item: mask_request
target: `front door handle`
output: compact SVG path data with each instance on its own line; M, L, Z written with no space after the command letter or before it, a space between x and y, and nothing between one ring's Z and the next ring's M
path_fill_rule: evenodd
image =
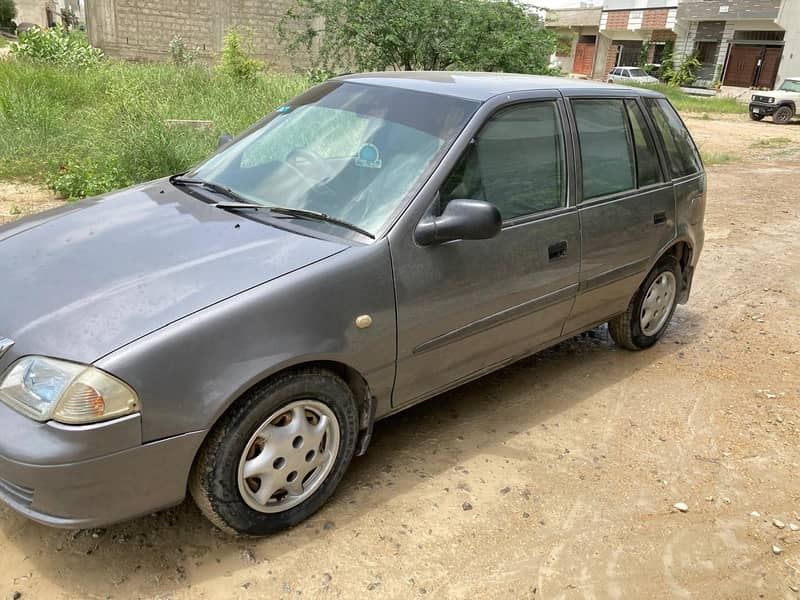
M567 254L568 245L566 240L563 240L549 245L548 250L549 260L551 261L559 259L565 257Z
M667 221L666 211L661 212L654 213L653 220L654 225L658 225L665 224Z

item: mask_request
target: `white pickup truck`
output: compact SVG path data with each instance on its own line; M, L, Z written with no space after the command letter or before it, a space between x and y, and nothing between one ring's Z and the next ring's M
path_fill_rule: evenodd
M797 112L797 107L800 103L800 77L787 77L778 89L767 91L760 91L752 95L749 107L749 115L752 120L760 121L767 116L772 116L773 122L780 124L788 124Z

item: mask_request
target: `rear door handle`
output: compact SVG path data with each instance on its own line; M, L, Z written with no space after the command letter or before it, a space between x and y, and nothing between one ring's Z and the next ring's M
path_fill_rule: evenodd
M658 225L665 224L667 221L666 211L661 212L654 213L653 220L654 225Z
M565 257L567 254L568 245L566 240L563 240L549 245L548 250L549 260L551 261L559 259Z

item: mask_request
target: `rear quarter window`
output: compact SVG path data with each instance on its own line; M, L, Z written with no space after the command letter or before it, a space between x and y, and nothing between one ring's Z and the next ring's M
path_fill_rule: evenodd
M665 149L671 174L675 178L691 175L699 172L703 167L696 147L689 133L677 113L666 99L648 99L644 101L652 116L656 129Z

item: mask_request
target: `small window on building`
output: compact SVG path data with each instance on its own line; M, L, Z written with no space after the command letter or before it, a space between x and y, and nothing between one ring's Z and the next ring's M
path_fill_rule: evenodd
M667 154L668 163L673 177L680 177L690 175L700 171L701 163L696 147L680 118L666 99L647 99L646 103L649 109Z
M632 143L624 101L620 99L578 99L572 101L579 136L583 181L583 201L633 189L635 188L635 162Z
M626 100L634 140L636 155L637 183L639 188L663 182L663 178L656 148L643 113L636 101L632 100Z
M665 43L654 43L653 55L652 64L661 64L663 60L665 48Z

